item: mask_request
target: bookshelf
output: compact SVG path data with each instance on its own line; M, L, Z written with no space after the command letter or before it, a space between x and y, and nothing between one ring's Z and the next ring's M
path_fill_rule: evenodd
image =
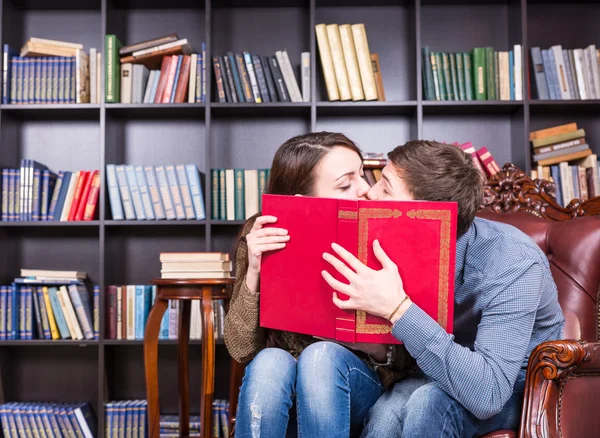
M317 130L343 131L365 150L382 153L413 138L466 142L488 147L500 165L509 160L529 173L531 165L528 131L574 121L585 128L593 151L600 154L600 101L538 101L529 99L525 74L524 101L424 101L422 92L421 49L426 45L437 51L467 51L476 46L491 46L505 51L515 43L523 46L523 66L530 46L560 44L567 49L600 42L599 30L600 6L597 2L502 0L483 1L467 0L180 0L0 0L2 42L19 48L30 35L82 43L105 53L104 34L116 33L125 45L176 31L198 49L204 40L208 55L234 50L269 55L285 47L299 76L300 52L311 52L311 102L290 103L235 104L211 102L212 86L208 91L208 104L102 104L0 105L0 167L16 167L22 157L35 159L55 170L101 169L101 185L105 188L106 164L149 164L196 163L202 173L207 220L197 221L112 221L106 189L100 191L98 219L90 222L0 222L0 251L7 256L0 258L0 283L7 284L24 267L85 270L93 283L101 286L101 336L105 333L104 290L110 284L145 284L160 273L159 251L233 251L241 222L211 220L210 168L269 168L275 149L292 135ZM106 340L102 337L99 341L4 341L0 343L0 369L4 401L57 400L88 400L102 429L104 401L145 397L142 342ZM371 51L379 54L387 102L327 102L313 26L322 23L365 23ZM160 363L161 411L176 413L176 347L172 341L161 341ZM191 412L199 412L200 362L201 346L194 340L190 348ZM223 342L217 344L216 398L228 398L229 359ZM208 68L208 84L212 84L212 68Z

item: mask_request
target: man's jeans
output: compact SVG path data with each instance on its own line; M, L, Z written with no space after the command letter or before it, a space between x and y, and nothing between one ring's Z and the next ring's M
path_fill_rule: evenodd
M394 387L383 395L371 409L366 419L367 423L361 437L382 438L394 437L411 438L431 438L452 437L461 438L478 437L498 429L518 429L519 425L525 381L525 370L522 370L517 378L512 395L500 413L486 420L479 420L422 373L396 383Z
M236 418L236 438L257 437L264 438L294 436L297 432L299 437L320 438L346 437L360 433L367 413L383 392L379 377L366 363L345 347L331 342L317 342L306 348L297 361L283 349L271 348L262 350L246 368L240 392ZM294 401L296 406L297 422L294 413Z

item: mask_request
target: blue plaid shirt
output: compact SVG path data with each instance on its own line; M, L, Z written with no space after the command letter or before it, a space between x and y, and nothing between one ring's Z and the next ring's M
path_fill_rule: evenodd
M547 340L562 339L564 319L547 258L531 238L516 228L502 223L476 218L469 230L457 240L456 251L454 324L453 336L449 334L421 309L413 304L395 324L392 333L398 340L402 341L423 372L479 419L487 419L500 412L512 393L514 384L520 371L527 366L529 355L537 345Z

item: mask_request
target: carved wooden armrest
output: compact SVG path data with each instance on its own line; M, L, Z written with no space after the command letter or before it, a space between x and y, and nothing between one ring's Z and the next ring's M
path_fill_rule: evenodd
M570 340L559 340L542 343L534 349L529 359L524 397L523 414L521 420L520 437L533 437L560 436L558 426L559 406L562 386L569 377L584 377L588 375L600 375L600 343Z

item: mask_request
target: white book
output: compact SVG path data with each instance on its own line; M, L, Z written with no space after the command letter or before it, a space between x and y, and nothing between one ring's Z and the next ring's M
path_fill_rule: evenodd
M310 102L311 97L310 78L310 52L302 52L301 57L301 67L302 89L302 95L304 102Z
M80 327L71 301L67 290L66 286L61 286L57 291L57 296L67 324L69 331L73 340L80 340L84 338L83 334Z
M90 94L90 103L95 104L99 103L98 99L97 90L97 81L99 80L97 74L97 48L90 48L89 60L90 64L89 72L90 74L90 82L89 86Z
M143 103L150 103L149 99L152 92L152 88L154 83L154 79L156 74L156 70L151 70L153 71L150 71L144 94Z
M117 316L116 339L118 340L122 340L122 325L123 317L122 313L123 293L123 289L121 286L117 286L116 296L117 298Z
M127 311L126 320L127 325L126 328L127 340L135 340L135 326L136 304L136 289L135 285L127 285L126 288L127 303L126 307Z
M97 53L97 62L96 66L97 70L96 76L97 78L96 87L97 103L101 103L103 94L102 92L103 88L103 78L102 74L103 68L102 59L102 55L101 53Z
M276 57L279 64L286 87L290 95L291 102L302 102L302 98L300 94L297 82L287 56L287 52L283 51L276 51Z
M581 99L584 100L590 99L589 88L587 87L585 71L585 62L584 58L583 49L574 49L573 53L574 57L574 61L576 74L576 79Z
M594 97L596 99L600 99L600 74L597 59L596 46L594 44L587 46L586 50L589 56L591 67L592 76L594 87L594 92L595 90Z
M247 219L252 216L258 213L258 171L255 169L244 170L245 185L244 183L245 191L245 218Z
M83 44L77 43L73 43L56 40L47 39L34 37L30 37L28 42L36 44L52 45L62 47L76 49L82 49L84 48Z
M234 169L225 169L226 195L226 218L231 221L235 220L235 186Z
M188 42L186 38L179 40L145 49L131 53L134 58L144 55L180 46L182 46L182 54L187 55L191 54L191 47Z
M568 82L566 69L562 51L562 45L556 45L551 47L554 53L555 65L555 69L557 77L562 100L571 100L571 94Z
M77 183L82 171L77 171L72 173L65 199L62 211L60 215L60 221L67 221L69 215L73 200Z
M515 95L515 101L523 100L523 87L522 64L522 52L521 45L517 44L514 47L514 73Z
M196 89L197 64L198 54L191 54L191 62L189 79L188 94L188 103L195 103Z
M120 94L121 92L120 101L121 103L125 103L127 104L132 103L132 82L133 76L132 72L133 64L129 63L124 63L126 64L121 64L121 87Z

